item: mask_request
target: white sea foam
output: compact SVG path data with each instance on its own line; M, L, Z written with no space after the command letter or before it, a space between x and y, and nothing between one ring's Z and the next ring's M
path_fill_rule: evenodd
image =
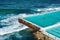
M21 24L18 22L18 17L21 15L15 15L17 16L12 16L6 19L0 21L1 23L1 25L8 25L8 26L1 28L0 29L0 35L8 34L13 32L20 31L27 28L26 26Z

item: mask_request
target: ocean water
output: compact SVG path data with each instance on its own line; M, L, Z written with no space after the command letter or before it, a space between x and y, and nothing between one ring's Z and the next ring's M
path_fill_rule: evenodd
M60 6L60 0L0 0L0 9L15 9L28 8L43 8L48 7L52 5L52 7L55 7Z
M34 36L30 30L28 28L23 30L23 29L21 28L25 28L25 26L24 26L18 22L18 19L21 13L22 15L23 13L14 12L10 11L2 11L4 12L0 11L0 35L0 40L35 40ZM9 34L7 33L3 35L1 35L1 34L6 33L4 31L8 31L9 32L14 30L18 30L17 29L22 29L22 30L23 31L13 32ZM3 30L2 29L4 28L7 28ZM1 31L2 31L4 32L2 33ZM28 13L27 12L27 14L28 14ZM9 30L7 30L7 29L8 29Z

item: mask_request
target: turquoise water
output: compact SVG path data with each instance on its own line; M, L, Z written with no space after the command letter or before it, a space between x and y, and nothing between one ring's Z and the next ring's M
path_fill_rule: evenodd
M60 26L56 26L58 27L51 28L46 30L46 32L47 32L59 38L60 38Z
M41 15L34 16L23 18L26 20L38 25L43 27L44 29L46 27L54 24L60 22L60 11L55 11L57 12L53 12Z

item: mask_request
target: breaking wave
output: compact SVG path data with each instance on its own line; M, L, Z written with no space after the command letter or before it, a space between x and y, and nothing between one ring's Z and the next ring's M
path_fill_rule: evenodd
M18 16L19 18L20 14L13 14L15 13L10 14L4 13L7 15L0 15L0 40L35 40L35 37L34 39L33 35L30 30L26 29L27 27L24 25L18 22ZM2 12L1 14L3 14ZM24 31L24 29L25 29L25 30Z
M19 14L17 15L12 14L9 16L10 15L6 16L7 18L0 21L0 35L3 35L11 32L23 30L22 29L28 28L26 27L22 24L21 25L18 21L18 17L21 16Z

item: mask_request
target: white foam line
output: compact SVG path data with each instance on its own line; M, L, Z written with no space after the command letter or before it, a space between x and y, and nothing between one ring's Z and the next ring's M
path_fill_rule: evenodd
M17 29L10 30L12 29L9 30L11 31L3 31L5 30L0 31L0 35L10 34L11 33L20 31L25 29L29 27L24 26L24 27ZM7 28L6 30L8 30Z
M38 14L26 15L25 17L35 16L40 15L48 14L54 12L60 11L60 10L56 10L56 11L47 12Z
M42 15L54 12L59 11L60 11L60 10L57 9L60 9L60 7L57 8L47 8L50 9L56 9L56 10L48 12L48 9L47 12L41 13L39 13L35 14L37 13L26 15L28 14L20 14L20 17L24 18L22 17L28 17L33 16Z
M16 16L12 16L6 19L0 21L1 22L8 22L10 20L14 18L17 18L21 15L14 15Z

